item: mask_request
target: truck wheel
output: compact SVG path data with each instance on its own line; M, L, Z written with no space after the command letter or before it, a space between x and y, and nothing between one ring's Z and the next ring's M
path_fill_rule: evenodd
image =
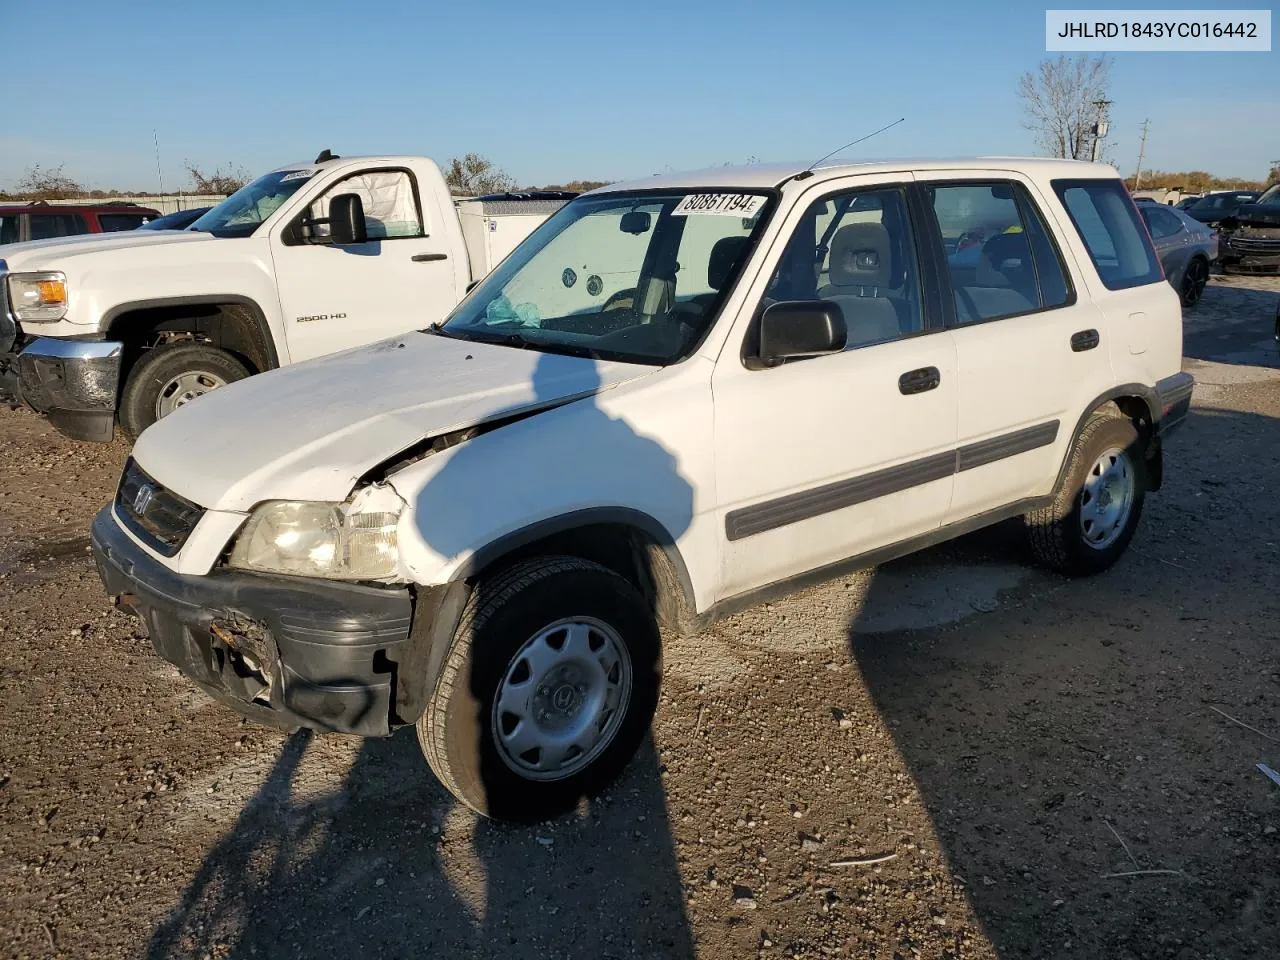
M1064 482L1049 506L1024 516L1031 549L1037 560L1060 573L1075 576L1095 574L1109 568L1124 552L1135 531L1141 515L1147 481L1143 443L1135 424L1115 410L1098 410L1086 421L1071 451Z
M119 421L124 432L134 439L147 427L180 406L209 391L249 376L251 371L232 354L206 344L182 343L155 347L147 352L134 366L127 379L122 394L119 412Z
M420 745L435 775L456 797L481 814L495 818L530 821L568 810L612 781L633 756L646 733L656 707L661 669L659 629L648 604L631 583L599 564L565 555L529 560L478 583L462 615L433 694L417 726Z

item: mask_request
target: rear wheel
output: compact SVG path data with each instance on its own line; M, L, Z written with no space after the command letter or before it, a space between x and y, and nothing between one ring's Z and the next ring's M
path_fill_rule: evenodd
M646 732L656 706L661 668L658 626L647 602L629 582L601 565L563 555L527 561L479 582L460 620L435 691L416 727L423 752L440 781L459 799L485 816L529 821L562 812L614 780L634 754Z
M1198 256L1189 261L1185 269L1180 289L1180 296L1182 304L1187 307L1192 307L1199 303L1202 298L1209 276L1209 268L1208 263Z
M1064 482L1050 506L1024 516L1031 551L1042 564L1067 575L1089 575L1109 568L1128 547L1140 519L1147 482L1143 441L1134 423L1113 409L1094 412L1082 429L1071 452Z
M121 428L134 439L148 426L204 393L249 376L252 371L232 354L207 344L195 343L181 343L158 346L147 352L132 368L122 392L119 414Z

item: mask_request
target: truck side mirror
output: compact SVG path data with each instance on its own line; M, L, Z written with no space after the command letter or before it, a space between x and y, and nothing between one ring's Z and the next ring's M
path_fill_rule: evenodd
M840 305L830 301L814 301L786 301L773 304L766 309L760 319L759 344L759 357L767 365L773 365L787 359L813 356L843 351L847 341L847 330Z
M334 196L330 201L329 210L330 241L336 245L351 245L367 242L367 234L362 201L358 195L353 193L345 193Z

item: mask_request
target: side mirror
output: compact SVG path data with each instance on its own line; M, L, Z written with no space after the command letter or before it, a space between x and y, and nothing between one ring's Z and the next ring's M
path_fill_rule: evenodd
M335 195L330 202L329 211L330 239L334 245L351 245L367 242L367 233L362 202L359 196L353 192Z
M840 306L832 301L783 301L767 307L760 319L759 350L760 359L768 366L791 358L808 357L843 351L847 341L847 329Z

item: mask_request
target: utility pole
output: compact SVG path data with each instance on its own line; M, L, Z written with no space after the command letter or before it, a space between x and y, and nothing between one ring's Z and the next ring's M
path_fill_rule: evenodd
M1136 193L1139 188L1143 162L1145 153L1145 144L1148 136L1149 118L1143 121L1141 139L1133 190Z
M1102 154L1102 144L1107 134L1109 127L1107 116L1107 109L1113 101L1105 100L1097 100L1092 103L1097 109L1097 120L1092 129L1093 139L1091 158L1093 162L1099 162Z

